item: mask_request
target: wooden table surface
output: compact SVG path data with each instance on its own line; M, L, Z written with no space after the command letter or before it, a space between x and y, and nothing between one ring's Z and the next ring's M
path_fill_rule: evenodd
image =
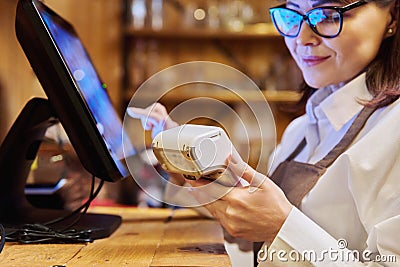
M155 267L168 266L232 266L224 248L222 231L218 223L212 220L205 219L196 214L193 210L183 209L176 210L170 223L165 221L171 213L171 209L158 209L111 207L97 207L91 209L90 212L120 215L123 219L122 225L108 238L96 240L92 243L78 244L43 244L29 245L13 243L7 243L0 255L0 266L4 267L13 266L107 266L151 266Z

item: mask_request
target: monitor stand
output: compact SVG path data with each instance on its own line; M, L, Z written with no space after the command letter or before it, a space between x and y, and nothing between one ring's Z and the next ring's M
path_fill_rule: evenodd
M14 123L0 147L0 223L7 228L14 228L29 223L45 223L49 221L69 215L72 211L36 208L28 202L24 192L26 181L40 145L44 137L47 128L59 122L58 118L47 100L40 98L32 98L25 106ZM72 227L77 230L93 230L90 238L94 239L105 238L112 234L121 224L121 217L116 215L98 214L87 213L83 214L78 214L75 216L81 216L79 221ZM76 219L74 215L73 217L51 226L54 230L62 229Z

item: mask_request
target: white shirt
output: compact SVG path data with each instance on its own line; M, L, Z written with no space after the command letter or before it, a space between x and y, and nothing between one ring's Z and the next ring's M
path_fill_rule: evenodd
M294 207L275 240L282 241L297 252L314 251L321 261L310 261L317 266L344 266L344 263L323 253L330 249L340 253L347 251L340 246L347 243L346 249L360 251L360 260L365 261L365 265L381 266L367 261L375 258L375 254L390 256L390 261L395 257L396 262L380 262L382 266L400 266L400 99L394 103L373 113L353 143L327 170L307 196L303 199L300 210ZM357 100L368 100L372 98L365 85L365 75L364 73L338 90L327 88L319 89L309 100L306 107L306 114L296 119L288 126L276 151L275 158L272 164L272 171L289 156L301 140L306 136L307 146L294 160L314 164L324 157L340 140L363 107ZM351 262L350 266L363 266L363 264Z

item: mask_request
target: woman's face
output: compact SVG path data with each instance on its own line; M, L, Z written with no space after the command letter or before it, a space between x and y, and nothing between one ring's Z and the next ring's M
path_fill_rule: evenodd
M382 41L387 36L388 26L392 19L390 13L390 7L382 8L372 2L343 13L343 28L339 36L331 39L321 37L312 31L307 23L303 22L299 35L294 38L285 37L286 44L291 54L303 73L303 77L308 85L315 88L320 88L329 85L336 85L340 83L349 81L361 72L375 57L378 51ZM338 1L304 0L288 0L287 7L298 11L303 14L317 6L342 6L346 5Z

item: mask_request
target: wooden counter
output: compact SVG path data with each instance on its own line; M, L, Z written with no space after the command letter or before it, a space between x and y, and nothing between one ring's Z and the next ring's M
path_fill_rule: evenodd
M95 207L90 212L120 215L123 219L122 225L108 238L97 240L92 243L80 244L50 244L24 245L13 243L7 243L0 255L0 266L85 266L185 266L232 266L223 244L223 236L220 226L216 221L205 219L199 216L193 210L180 209L175 211L173 218L170 222L166 222L172 210L166 209L156 209Z

